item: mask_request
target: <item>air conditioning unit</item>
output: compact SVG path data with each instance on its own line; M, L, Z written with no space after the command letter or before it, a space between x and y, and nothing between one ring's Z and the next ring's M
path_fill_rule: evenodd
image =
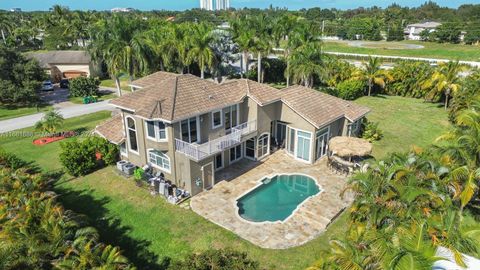
M124 171L124 167L127 163L128 165L128 162L124 160L120 160L122 161L118 161L116 164L118 170L120 171Z
M125 164L123 168L123 172L128 175L133 175L134 171L136 167L136 166L130 163L126 163L128 164Z

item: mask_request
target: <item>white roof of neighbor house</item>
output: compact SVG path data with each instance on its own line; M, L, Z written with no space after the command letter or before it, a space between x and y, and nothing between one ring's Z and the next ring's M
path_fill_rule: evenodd
M434 21L425 21L427 22L411 24L407 25L407 27L411 27L426 28L435 28L441 25L442 24Z
M455 263L454 255L451 251L443 247L439 247L437 250L436 255L439 257L445 258L445 260L441 260L434 263L432 270L476 270L480 269L480 260L470 256L463 254L462 253L464 261L467 266L466 268L462 267Z

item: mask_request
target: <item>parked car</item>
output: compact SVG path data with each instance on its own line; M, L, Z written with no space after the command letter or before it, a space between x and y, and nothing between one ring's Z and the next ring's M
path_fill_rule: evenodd
M60 82L60 88L63 88L68 89L69 87L69 80L67 79L61 79Z
M42 85L42 91L54 91L54 87L52 82L50 81L44 81Z

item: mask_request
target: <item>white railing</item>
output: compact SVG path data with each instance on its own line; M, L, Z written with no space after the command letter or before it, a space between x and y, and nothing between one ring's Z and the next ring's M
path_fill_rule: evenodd
M186 155L196 161L199 161L210 156L232 147L240 143L241 141L241 136L254 132L257 128L255 119L254 121L244 123L233 128L230 134L223 136L213 140L207 142L203 144L192 144L175 138L176 144L176 151L180 152Z
M235 127L231 130L239 130L242 132L241 135L246 135L253 132L257 130L257 121L255 120L251 120L253 121L246 122Z

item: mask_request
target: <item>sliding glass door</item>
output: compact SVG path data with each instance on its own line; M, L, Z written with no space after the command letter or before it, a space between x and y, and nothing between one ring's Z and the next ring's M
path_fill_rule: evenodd
M329 129L327 128L328 129L321 130L316 133L316 159L318 159L326 155L327 153L328 147L329 133Z

